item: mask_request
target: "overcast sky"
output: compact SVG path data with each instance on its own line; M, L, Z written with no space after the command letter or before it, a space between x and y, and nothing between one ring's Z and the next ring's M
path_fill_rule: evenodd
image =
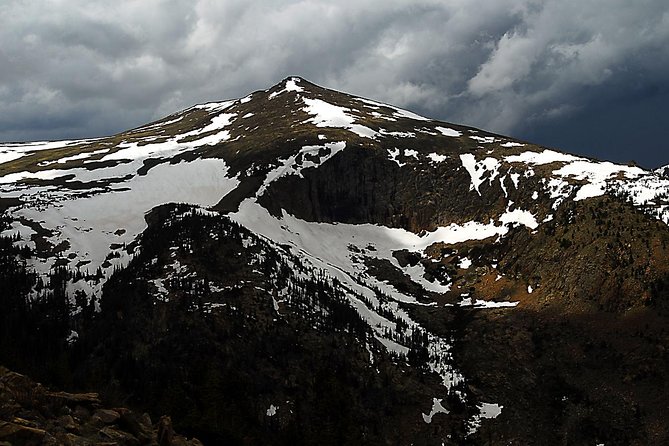
M262 1L240 0L132 0L115 2L91 0L0 0L0 141L7 141L102 136L131 128L199 102L239 97L255 90L267 88L288 75L300 75L318 84L394 104L435 118L482 128L573 152L618 161L634 160L648 168L669 163L669 2L665 0L346 0Z

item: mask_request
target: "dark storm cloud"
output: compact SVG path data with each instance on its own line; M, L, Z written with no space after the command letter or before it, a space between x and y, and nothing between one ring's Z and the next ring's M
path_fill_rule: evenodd
M241 96L251 91L268 87L289 74L301 75L319 84L392 103L441 119L471 125L570 150L620 161L633 158L647 166L669 162L669 155L662 133L669 124L664 111L669 85L669 7L665 0L559 0L337 1L152 0L111 2L75 0L7 1L0 2L0 141L102 135L130 128L198 102Z

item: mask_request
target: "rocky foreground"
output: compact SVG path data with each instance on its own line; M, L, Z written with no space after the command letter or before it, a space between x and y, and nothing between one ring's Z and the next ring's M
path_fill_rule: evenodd
M106 445L131 446L148 445L171 446L197 446L202 444L198 439L189 440L182 436L175 434L170 416L163 416L154 424L148 414L140 414L126 408L105 408L96 393L69 393L51 390L25 376L0 367L0 446L19 445L58 445L73 446Z

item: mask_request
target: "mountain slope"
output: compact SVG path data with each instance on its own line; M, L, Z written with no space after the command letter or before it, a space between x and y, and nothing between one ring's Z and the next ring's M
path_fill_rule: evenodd
M368 401L384 405L386 414L405 408L393 424L406 425L406 436L391 441L456 442L553 442L662 440L668 433L652 427L659 408L648 392L632 391L634 404L623 404L590 386L596 375L610 376L618 393L629 387L635 361L618 361L624 368L573 374L571 353L604 338L621 340L599 348L605 357L644 357L650 345L667 345L662 330L645 329L643 341L628 342L638 332L611 327L659 326L667 315L669 180L662 173L574 156L476 129L431 120L392 106L325 89L298 78L289 78L269 89L235 100L198 105L145 126L111 137L80 141L16 144L0 147L0 204L5 210L7 253L26 258L27 286L16 292L33 302L67 299L69 338L81 375L96 370L91 386L113 384L110 393L135 399L141 406L140 388L152 396L150 368L178 371L193 359L180 350L195 339L179 335L214 317L202 334L202 350L233 348L217 339L215 332L256 333L256 345L300 345L301 358L323 354L322 347L347 333L357 340L342 350L324 350L360 375L380 354L391 383L385 397L358 400L358 389L348 399L368 427L375 423ZM176 424L219 438L237 438L239 421L222 421L236 411L252 418L238 395L209 408L225 418L198 425L203 413L187 415ZM524 426L523 419L539 404L530 388L539 386L538 396L565 385L578 387L579 407L570 413L550 405L534 411L536 430ZM297 431L329 432L327 425L341 420L285 418L278 428L288 443ZM175 370L165 366L165 347L144 328L177 324ZM247 279L267 294L239 291L249 302L230 314L226 288ZM298 334L257 328L255 317L267 322L282 311L282 305L293 306L290 324ZM239 225L253 243L227 238L237 231L184 234L214 224L206 219L225 219L215 225ZM624 434L606 436L612 421L626 419L641 404L641 421L623 428ZM604 399L611 409L587 421L602 428L577 429L584 413ZM383 442L391 433L357 431L345 426L350 435L373 435L339 440ZM290 403L307 410L317 392L312 383ZM175 393L159 405L161 411L190 394L178 385L162 383ZM235 367L273 376L290 366L279 364ZM358 388L350 380L337 378L332 385L344 393ZM173 202L185 202L202 208L153 211ZM194 408L207 403L206 391L195 385ZM256 272L250 253L257 244L265 247ZM515 383L512 359L522 361L522 381ZM343 318L322 302L332 302L351 311ZM123 373L130 359L138 377L131 379ZM268 435L264 421L252 428L256 436ZM301 365L295 375L298 381L309 374L309 366ZM247 260L231 264L218 250ZM326 326L312 325L311 313L327 320ZM265 393L258 391L253 404L267 405ZM115 353L96 354L82 367L80 359L105 349ZM235 362L235 354L217 356L222 363ZM412 389L400 403L396 399L402 388ZM122 360L126 351L150 351ZM315 289L327 288L319 305ZM552 370L549 384L540 384L547 370ZM416 377L400 379L401 373L417 373ZM351 333L348 323L365 328ZM198 381L188 371L184 382ZM118 324L126 328L109 336ZM242 317L249 325L231 323ZM183 229L167 238L176 225ZM230 403L231 412L217 410Z

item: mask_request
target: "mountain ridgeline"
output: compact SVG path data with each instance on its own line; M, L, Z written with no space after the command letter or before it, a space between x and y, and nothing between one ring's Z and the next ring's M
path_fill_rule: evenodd
M387 104L319 87L294 76L270 88L239 99L197 105L141 127L114 136L83 140L0 145L0 364L70 392L98 392L105 404L144 413L145 436L129 428L114 439L109 432L124 428L74 416L72 426L86 426L86 436L125 444L153 444L158 432L169 432L160 445L185 444L171 429L209 444L454 444L661 444L669 441L665 420L669 366L669 180L666 168L655 171L576 156L473 128L433 120ZM0 409L0 441L11 441L20 426L44 426L45 409ZM69 423L55 422L35 445L76 434Z

